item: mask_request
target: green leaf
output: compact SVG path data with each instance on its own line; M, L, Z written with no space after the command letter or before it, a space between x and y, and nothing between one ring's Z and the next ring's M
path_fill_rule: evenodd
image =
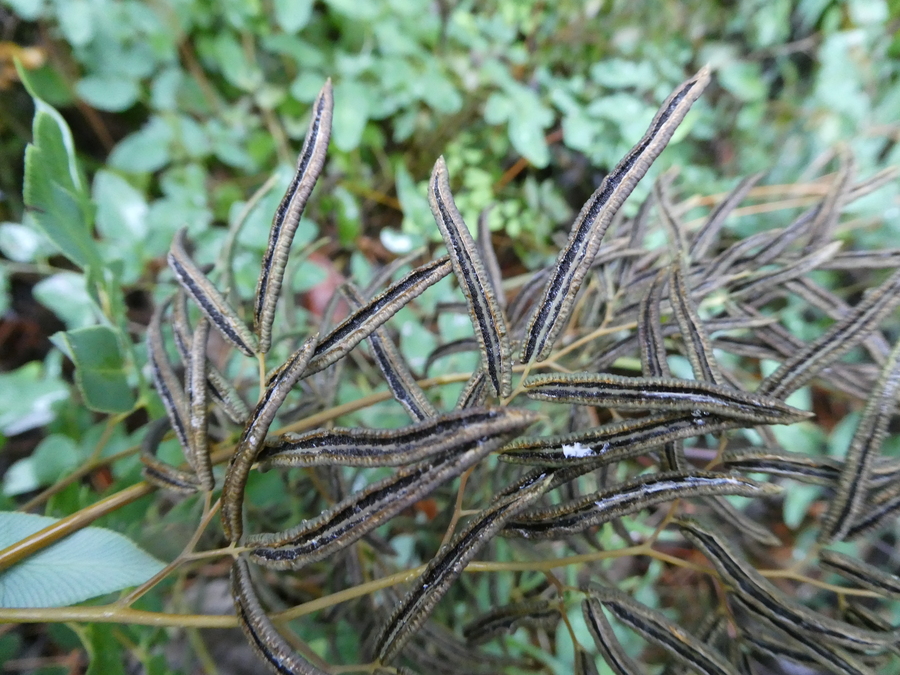
M381 7L381 3L359 2L355 0L327 0L327 4L336 12L343 14L348 18L363 21L373 20L377 17Z
M163 568L163 564L140 549L124 535L102 528L89 527L71 535L17 564L0 574L0 606L8 608L33 608L65 606L143 583ZM4 548L59 521L54 518L15 512L0 512L0 548Z
M61 379L44 375L42 365L37 362L32 362L14 371L0 374L0 432L7 436L12 436L34 428L43 426L55 418L54 404L69 398L69 388Z
M140 91L135 81L121 76L109 75L105 76L91 76L81 79L76 86L76 91L81 98L96 109L114 112L120 112L128 109L137 101Z
M88 44L94 37L97 19L94 15L92 3L87 0L69 0L58 4L58 19L60 28L67 41L73 46L79 47Z
M232 35L222 32L216 38L214 42L215 55L223 75L232 85L248 92L253 91L263 83L263 75L260 69L249 61L242 47Z
M148 230L146 219L148 207L143 195L121 176L105 170L100 170L95 175L93 185L93 198L97 205L96 225L103 239L133 246L141 242Z
M508 120L513 111L514 107L510 98L504 94L499 92L493 92L488 98L485 104L483 115L485 120L488 124L499 124Z
M97 321L99 312L88 291L84 275L72 272L61 272L45 278L38 282L32 289L32 294L39 302L50 310L65 323L66 327L71 329L94 325Z
M0 316L4 315L10 306L10 294L8 273L7 269L0 267Z
M153 117L138 131L126 137L113 149L108 161L110 166L124 171L136 173L157 171L170 162L170 147L172 139L172 131L168 124L161 117Z
M88 201L75 165L74 151L67 144L68 126L52 114L39 109L35 116L33 126L33 143L26 148L25 161L24 201L38 227L68 259L80 267L101 264L88 219L89 208Z
M114 633L115 627L108 624L90 624L83 627L80 632L90 659L88 668L84 675L125 675L122 644L116 638Z
M759 64L743 61L735 61L722 65L718 72L718 78L723 87L737 97L745 101L759 100L767 96L767 88L762 78Z
M81 463L83 458L78 446L70 437L62 434L51 434L43 439L38 445L31 457L34 461L34 473L40 485L50 485L69 473Z
M34 21L41 17L45 8L45 0L4 0L4 4L8 5L20 18L29 21Z
M159 111L163 110L168 111L174 111L178 106L178 98L179 88L184 85L185 79L183 72L179 69L175 67L170 67L159 73L152 81L150 93L152 108Z
M595 142L595 136L601 128L601 124L588 118L581 110L565 116L562 121L563 137L566 145L570 148L584 152L588 152L592 150Z
M76 161L74 139L68 126L60 113L54 108L45 102L37 93L30 73L23 68L17 61L16 66L17 74L34 102L36 111L47 114L56 124L60 133L69 171L73 184L77 190L82 192L84 188ZM44 148L49 152L51 148Z
M821 495L821 487L813 485L794 484L784 493L783 514L784 523L791 529L797 529L803 522L807 514L812 503L816 501Z
M39 257L43 257L55 254L55 248L49 245L46 239L36 227L17 223L0 223L0 251L10 260L18 262L33 262Z
M72 331L57 335L64 341L70 355L76 366L75 377L76 383L84 398L86 405L92 410L110 413L126 412L132 409L135 403L135 398L128 384L122 353L116 332L108 326L93 326Z
M274 8L276 23L287 33L294 34L306 26L312 14L313 0L274 0Z
M351 246L360 232L360 209L355 197L345 188L338 186L333 191L333 197L337 203L336 213L339 239L342 245Z
M550 156L544 131L553 121L554 117L552 112L532 90L520 85L509 87L511 109L509 113L508 131L510 140L515 150L536 167L543 168L549 163Z
M646 61L635 62L614 58L592 64L590 71L591 78L596 82L606 87L616 89L634 87L640 90L650 88L658 79L650 62Z
M403 231L417 233L425 233L429 236L438 236L439 234L434 226L434 222L430 207L424 193L419 191L410 173L402 163L398 163L395 170L395 177L397 194L403 210Z
M334 89L335 108L333 118L333 142L338 149L347 152L357 148L362 138L362 134L369 117L370 105L370 89L356 81L339 82Z
M298 268L293 280L293 290L298 293L306 292L328 280L328 271L322 266L306 259Z
M31 492L42 486L37 475L37 471L34 458L31 456L13 462L6 471L3 477L2 486L2 493L6 496L14 496Z
M22 639L16 632L4 634L0 639L0 664L4 664L15 657L20 652Z
M513 147L535 167L542 168L549 164L550 154L546 141L543 127L528 114L516 114L509 120L509 136Z

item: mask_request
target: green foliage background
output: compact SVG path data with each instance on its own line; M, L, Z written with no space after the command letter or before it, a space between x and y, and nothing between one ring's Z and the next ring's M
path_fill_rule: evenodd
M4 510L22 503L19 496L53 484L80 466L123 452L140 440L142 419L161 416L159 402L146 383L141 336L149 304L171 291L171 281L156 286L174 231L186 225L201 261L213 261L252 193L276 171L278 184L252 208L239 236L235 288L246 297L252 292L271 214L293 168L312 100L327 77L334 81L336 109L328 164L295 243L297 249L322 238L339 271L366 278L374 263L440 239L426 202L424 184L436 156L445 155L461 212L470 225L491 204L490 223L508 276L547 262L557 250L552 235L565 230L585 198L642 133L658 104L676 84L707 62L715 68L716 81L626 208L633 209L660 171L681 166L678 188L683 195L719 193L740 176L767 169L766 184L789 183L818 176L838 142L851 146L863 177L885 164L900 165L898 112L900 108L900 4L895 0L760 0L667 2L495 0L488 2L441 0L1 0L6 82L0 101L0 276L4 334L16 336L38 305L50 311L57 334L50 346L45 322L38 322L35 350L5 336L0 377L0 423ZM34 94L59 111L71 129L73 156L42 159L55 169L23 181L26 143L35 159L67 144L51 112L40 113L31 132L32 98L7 72L22 47L34 47L42 64L27 71ZM848 236L869 247L896 245L900 232L896 184L852 206L859 223ZM47 502L46 515L65 516L139 480L138 459L126 453L103 483L72 481ZM133 537L164 559L171 553L154 535L186 531L184 505L147 522L145 501L106 516L103 524ZM133 643L148 672L167 672L146 647L166 637L158 630L90 628L77 631L91 654ZM295 294L311 289L326 276L321 267L305 262L292 280ZM0 661L17 654L19 635L0 636ZM24 213L22 191L49 204L52 211ZM73 646L60 628L49 634L57 654ZM741 219L737 233L745 237L765 216ZM801 523L806 504L799 495L792 503L794 524ZM423 334L418 357L424 359L435 340ZM454 339L454 325L441 325L442 338ZM116 673L94 660L93 672ZM103 419L85 408L117 415Z

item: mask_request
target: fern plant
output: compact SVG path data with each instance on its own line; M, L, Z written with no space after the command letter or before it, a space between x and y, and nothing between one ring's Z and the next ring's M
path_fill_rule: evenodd
M633 218L623 217L621 207L710 81L706 68L684 82L665 100L646 133L599 186L577 217L556 262L513 285L503 280L484 218L474 238L455 206L447 168L438 158L429 185L429 200L448 255L424 261L422 251L387 265L364 289L345 283L313 333L298 334L282 296L295 232L326 158L334 102L329 82L316 99L295 177L276 212L249 313L239 300L227 249L210 270L195 262L184 230L175 237L167 260L178 289L156 308L145 335L149 373L167 414L149 425L141 448L145 479L128 498L157 489L202 497L198 528L182 554L138 588L107 606L60 610L56 620L150 621L132 605L172 573L199 560L228 559L235 618L256 654L276 673L369 672L564 672L595 673L602 661L616 674L645 672L645 664L665 664L666 672L749 673L756 664L796 661L827 672L862 673L896 671L899 632L862 598L886 601L900 594L900 578L866 561L872 533L892 523L900 507L897 459L883 451L900 384L900 347L891 345L881 328L900 300L900 270L861 296L831 292L821 282L822 272L852 276L858 270L895 270L898 251L841 251L838 235L843 207L897 176L892 170L857 181L851 156L839 152L837 172L817 186L823 196L787 225L731 242L722 227L747 199L774 192L756 187L763 175L749 176L696 221L685 222L697 200L676 201L673 174L662 175ZM455 280L462 301L441 306L442 316L468 315L472 334L436 347L424 370L452 354L476 353L475 371L422 377L397 348L394 320L447 278ZM845 454L841 459L803 454L778 442L786 425L809 425L814 413L797 407L796 393L811 383L864 405ZM795 482L820 486L825 496L817 541L784 569L756 565L784 542L760 520ZM332 426L341 417L389 398L399 402L409 419L404 427ZM834 320L825 332L805 342L788 331L778 318L798 305ZM282 472L296 503L255 506L253 480L271 468ZM274 617L283 622L332 608L290 634L265 611L260 596L296 605ZM39 223L62 198L51 188L25 193ZM353 401L340 401L340 382L350 378L387 389ZM328 646L304 644L304 630L318 622L339 625ZM0 553L0 564L12 564L54 537L46 534ZM174 436L186 459L180 468L157 457L158 447ZM59 177L63 190L77 195L77 172ZM448 410L441 391L462 384L456 404ZM208 625L194 618L162 613L174 624ZM788 583L809 584L824 596L801 594ZM648 249L643 244L659 231L667 244ZM2 609L3 620L24 620L26 613ZM329 590L311 600L308 586ZM82 265L96 265L88 247Z

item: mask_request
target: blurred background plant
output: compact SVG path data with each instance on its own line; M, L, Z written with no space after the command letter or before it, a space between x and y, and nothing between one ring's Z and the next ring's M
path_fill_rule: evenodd
M721 194L740 176L765 170L767 185L811 181L827 171L837 143L851 147L860 176L899 162L900 4L897 0L688 2L341 0L1 0L0 5L0 284L0 409L2 508L10 511L47 486L46 515L67 516L139 480L139 462L129 450L140 439L146 419L163 414L142 370L146 360L141 340L152 306L172 288L156 286L173 233L186 225L200 260L212 261L240 220L234 288L250 297L272 214L289 180L314 97L328 76L335 84L334 132L324 175L294 243L311 250L289 280L302 305L291 309L298 329L315 322L342 275L368 280L376 267L439 239L425 196L426 178L437 155L445 155L461 214L471 226L485 207L506 279L551 261L575 213L606 173L643 133L659 102L688 74L709 62L717 78L625 209L631 214L661 171L678 166L680 196ZM36 96L59 111L73 135L58 176L33 176L33 183L64 181L79 199L55 230L23 206L24 147L32 140L33 99L20 83L13 65L18 58ZM840 236L853 243L877 249L900 240L898 188L896 183L853 204ZM77 646L73 632L53 626L45 630L0 635L0 658L23 664L22 654L53 654L33 672L67 672ZM164 559L169 554L160 532L189 532L182 506L160 508L148 526L146 500L109 513L102 523L127 534ZM93 628L76 631L91 654L128 647L151 673L166 671L147 646L166 637L157 629ZM419 369L438 342L432 332L399 317L406 355ZM787 524L800 528L814 491L796 490L784 505ZM361 420L400 424L403 416L388 403L359 413ZM764 211L730 223L736 237L747 236L767 221ZM443 360L434 373L466 370L475 355L462 353ZM442 318L437 327L442 342L463 336L466 325ZM799 311L783 318L798 336L816 332ZM277 504L285 488L270 481L259 488L259 498ZM348 401L368 393L360 383L349 382L338 398ZM797 443L835 444L826 420L819 439L792 439ZM247 201L274 173L276 182L255 201ZM48 125L47 151L61 125ZM92 672L118 673L92 660ZM432 306L446 298L424 296Z

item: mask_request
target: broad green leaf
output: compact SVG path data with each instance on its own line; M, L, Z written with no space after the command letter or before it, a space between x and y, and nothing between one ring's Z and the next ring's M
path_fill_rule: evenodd
M402 163L398 163L395 170L395 177L397 194L403 210L403 230L407 232L422 234L436 239L440 236L433 219L429 205L424 193L418 189L410 173Z
M216 38L214 42L215 55L220 69L225 78L234 86L245 91L253 91L263 83L263 74L257 66L249 61L243 49L236 39L228 33L222 32Z
M545 167L549 162L550 156L543 128L533 120L530 116L517 114L509 120L509 137L514 148L533 165L539 168Z
M77 444L68 436L61 434L52 434L41 440L31 457L34 461L34 470L39 484L43 486L52 484L75 469L82 462L82 454Z
M123 652L122 644L116 639L114 626L100 623L85 625L80 632L90 660L85 675L125 675Z
M613 58L593 64L590 69L591 79L605 87L616 89L633 87L639 90L646 90L655 84L658 80L650 61L631 62L623 59Z
M747 37L750 45L758 49L782 45L787 42L792 32L791 21L793 7L795 3L790 0L769 0L766 4L766 12L753 12L748 23ZM870 0L865 0L866 4L872 4Z
M112 75L106 76L95 76L84 77L76 84L76 91L82 99L96 109L114 112L120 112L128 109L137 101L140 91L137 84L134 80L119 76Z
M312 14L313 0L274 0L274 8L276 23L287 33L296 33L307 25Z
M414 236L407 233L402 233L390 228L385 227L380 231L379 238L382 244L391 252L400 255L411 252L417 245L423 245L422 239L419 235Z
M155 77L151 85L150 93L152 108L156 110L174 111L178 105L178 98L179 88L184 85L185 78L183 72L175 66L164 70Z
M84 398L86 405L92 410L111 413L126 412L132 409L135 403L135 398L128 384L123 357L116 332L108 326L93 326L63 333L59 337L63 340L76 367L75 375L76 383Z
M785 491L784 495L783 512L784 523L791 529L797 529L803 522L811 504L821 497L822 488L815 485L792 484L790 489Z
M306 260L298 268L293 281L293 291L300 293L308 291L324 282L328 280L328 271L321 265Z
M516 87L511 90L511 100L512 108L509 115L508 131L510 140L515 150L536 167L543 168L549 163L550 156L544 130L553 122L553 114L540 100L534 92L524 87Z
M334 88L335 109L333 119L333 142L338 149L348 152L357 148L362 138L362 134L369 117L371 88L351 80L338 83Z
M588 152L592 150L595 143L595 137L598 131L602 128L600 123L592 120L580 111L564 116L562 121L563 137L566 145L570 148L584 152Z
M858 25L877 24L885 22L890 16L889 4L883 0L849 0L848 5L850 16L853 22ZM896 5L893 10L896 11Z
M8 259L18 262L33 262L39 257L48 256L55 253L55 248L51 246L47 240L33 224L33 219L27 218L27 222L32 222L31 226L24 223L0 223L0 250Z
M165 565L139 548L125 536L104 528L88 527L73 534L0 573L0 606L8 608L32 608L65 606L143 583L159 571ZM57 522L55 518L15 512L0 512L0 548L4 548Z
M72 182L76 190L83 191L84 185L77 165L76 158L74 140L70 130L62 115L52 106L46 103L37 93L30 73L21 67L17 61L16 66L17 74L34 102L36 113L41 112L47 114L55 122L62 137L62 143L65 153Z
M2 484L2 493L6 496L14 496L31 492L39 488L41 484L37 474L36 466L33 457L29 456L12 463L4 474Z
M499 124L508 120L513 111L514 106L510 98L504 94L499 92L493 92L488 98L485 104L483 115L485 120L488 124Z
M58 4L58 19L60 28L67 41L73 46L78 47L86 45L93 39L98 22L93 10L96 3L92 3L88 0L67 0Z
M362 21L372 20L376 18L380 10L380 3L358 2L355 0L327 0L327 4L335 11L342 14L351 19Z
M317 73L304 70L297 76L291 84L289 90L290 95L298 101L308 104L313 102L323 86L323 78ZM306 127L303 127L304 131Z
M69 398L69 388L60 378L45 375L41 363L32 362L14 371L0 374L0 432L7 436L12 436L34 428L43 426L55 418L54 404Z
M45 0L4 0L4 4L8 5L19 17L27 21L34 21L41 17L45 8Z
M463 104L463 98L452 82L441 73L434 65L418 78L415 89L425 103L437 111L444 114L452 114L458 112Z
M88 215L87 197L82 188L75 164L74 154L70 154L65 139L68 129L63 130L54 116L47 112L38 109L33 122L33 143L26 148L25 162L24 200L35 222L42 231L66 257L81 267L100 264L99 254L92 236Z
M20 652L22 639L19 634L15 632L11 632L0 637L0 664L4 664L15 657Z
M32 293L35 299L50 310L65 323L66 327L70 329L80 328L95 324L99 315L99 309L93 301L86 285L85 275L67 271L58 273L45 278L33 286Z
M95 175L93 185L93 197L97 205L97 227L104 239L123 242L138 241L146 235L148 228L146 218L148 207L143 195L127 181L117 174L101 169Z
M134 173L149 172L157 171L169 163L171 156L172 131L168 124L160 117L153 117L138 131L126 137L113 149L108 161L111 167Z
M762 78L759 63L744 61L732 61L721 66L718 71L718 78L723 87L739 99L746 101L759 100L767 95L767 87Z
M333 197L337 203L336 211L338 236L342 245L351 246L358 235L361 221L359 204L353 194L341 186L337 186L333 191Z

